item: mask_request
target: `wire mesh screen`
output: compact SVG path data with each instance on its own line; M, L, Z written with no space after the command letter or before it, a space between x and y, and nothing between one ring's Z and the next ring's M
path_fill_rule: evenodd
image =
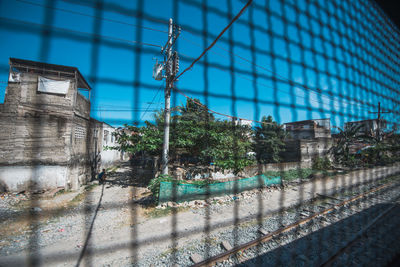
M1 229L0 266L30 265L195 266L338 265L384 265L398 262L398 211L399 131L400 32L398 28L374 1L293 0L283 1L198 0L142 1L94 0L0 0L0 73L1 111L0 155Z

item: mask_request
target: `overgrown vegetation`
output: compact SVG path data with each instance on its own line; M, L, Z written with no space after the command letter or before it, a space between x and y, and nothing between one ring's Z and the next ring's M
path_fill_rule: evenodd
M338 128L340 132L337 140L330 150L334 158L335 165L336 164L350 168L363 167L371 167L379 165L385 165L393 163L400 160L400 135L394 131L385 133L385 132L366 134L359 133L362 125L349 127L343 130Z
M255 141L253 145L253 148L256 154L256 158L259 163L275 163L281 161L280 154L284 149L285 145L283 141L286 135L282 127L274 121L273 122L272 116L265 117L265 115L262 119L262 124L256 127L254 133L255 137Z
M315 171L310 168L298 168L300 169L295 169L284 171L268 171L264 173L267 176L280 176L282 180L287 181L289 181L297 179L306 179L310 177L310 175L314 173Z
M163 182L171 182L175 180L170 176L168 175L160 175L150 180L148 187L149 189L152 193L154 199L157 200L158 200L160 187L160 183Z
M179 157L185 158L188 163L193 163L205 166L212 164L223 170L230 169L237 173L253 163L253 160L247 156L252 150L251 136L253 135L251 127L236 122L219 120L215 119L213 115L196 99L192 100L188 99L185 105L179 106L175 108L175 114L171 117L170 140L169 150L171 159ZM163 118L163 110L155 114L155 123L145 121L145 125L141 127L125 125L125 131L115 133L118 142L118 146L107 148L127 152L133 155L141 154L151 156L157 156L161 155L164 119Z
M315 170L324 171L332 169L332 164L329 158L325 157L317 157L313 159L312 165L312 169Z

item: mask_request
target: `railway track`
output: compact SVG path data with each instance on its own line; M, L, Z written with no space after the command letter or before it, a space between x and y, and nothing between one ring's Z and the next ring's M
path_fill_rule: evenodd
M357 265L357 260L363 252L369 254L360 244L369 243L371 251L377 247L373 240L379 243L378 247L387 256L374 259L380 263L389 262L400 248L387 248L386 241L399 234L400 224L399 212L400 208L398 201L400 194L400 185L398 181L375 186L367 191L345 199L340 196L336 197L319 195L320 199L330 200L318 205L313 204L313 208L302 209L298 213L301 218L290 224L268 233L262 230L261 223L258 229L257 238L229 249L223 252L196 263L192 266L237 266L288 265L288 263L294 263L305 266L325 266L344 265L348 266ZM397 234L390 235L390 228ZM380 225L387 225L382 230ZM372 233L376 233L372 238ZM288 238L292 241L287 242Z

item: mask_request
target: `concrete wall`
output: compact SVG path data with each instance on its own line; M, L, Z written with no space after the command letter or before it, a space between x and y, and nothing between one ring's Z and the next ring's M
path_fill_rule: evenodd
M327 156L328 150L331 148L332 144L332 139L330 138L317 138L319 139L309 140L300 140L300 144L301 162L312 162L313 159L317 157L323 157Z
M35 166L0 166L0 191L4 191L19 192L26 190L33 190L50 189L60 187L67 187L68 180L69 170L68 166L46 166L39 165Z
M44 93L38 92L38 74L34 73L21 73L21 83L9 83L6 93L5 98L5 104L16 103L22 104L38 108L46 107L49 111L53 111L64 112L66 107L68 110L72 110L73 105L74 106L76 94L76 82L73 80L71 80L69 89L66 95L60 95ZM46 75L45 78L56 79L60 79L56 76Z
M328 151L332 145L332 138L316 138L311 140L285 140L285 151L281 153L284 162L311 162L313 158L318 157L323 157L327 156Z
M66 95L60 95L37 92L37 85L38 74L32 73L21 73L21 83L10 83L6 90L5 102L0 114L0 164L0 189L15 191L46 189L62 186L62 187L76 189L91 178L90 153L94 146L90 144L89 132L90 128L89 118L90 114L90 103L81 95L77 92L76 83L73 79ZM47 75L44 77L56 79L58 78Z
M66 164L70 156L70 130L72 126L68 118L55 115L40 113L35 113L34 117L29 117L32 115L20 116L14 116L2 113L0 116L0 126L2 130L0 132L0 165L17 165L22 163L30 165L35 164ZM20 111L23 112L22 106Z
M90 118L90 102L82 95L77 91L76 100L76 102L74 108L74 112L78 115L82 117L84 117L88 119Z
M318 138L331 138L331 133L330 129L322 128L315 128L314 132L315 136L313 137Z
M244 177L248 177L264 173L268 171L285 171L294 169L305 168L310 168L311 166L311 162L285 162L281 163L278 163L260 164L246 167L243 171L239 174Z

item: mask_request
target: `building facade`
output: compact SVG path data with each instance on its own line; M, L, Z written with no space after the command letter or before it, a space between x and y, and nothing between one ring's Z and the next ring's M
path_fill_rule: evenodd
M283 161L291 162L298 161L304 163L311 163L314 158L328 156L328 152L332 145L330 119L317 119L286 123L284 125L285 130L288 135L287 140L285 140L285 150L282 154Z
M309 140L317 138L331 138L331 134L330 119L329 118L325 119L320 119L308 120L286 123L284 125L284 129L288 134L290 139L307 139Z
M90 180L96 171L93 166L95 160L93 156L102 144L96 144L96 134L93 128L90 117L90 103L89 98L91 88L77 68L11 58L9 62L10 66L9 82L6 91L4 104L0 104L0 164L0 191L34 191L59 187L67 189L76 189Z

